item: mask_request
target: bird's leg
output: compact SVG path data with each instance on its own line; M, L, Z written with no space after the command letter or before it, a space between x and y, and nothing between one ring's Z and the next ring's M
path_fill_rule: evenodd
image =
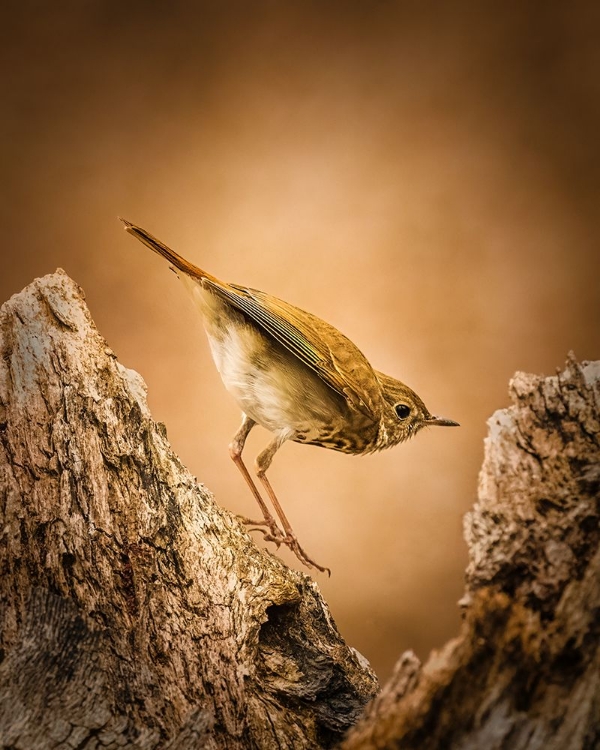
M242 423L229 446L229 452L232 459L240 471L248 485L262 512L264 521L255 521L242 516L239 517L242 522L247 525L256 526L263 534L267 535L267 531L260 526L266 526L269 532L269 540L277 542L283 539L285 535L281 531L259 492L242 459L242 453L247 437L251 430L257 423L244 414Z
M266 472L270 465L276 452L287 438L287 434L279 434L257 458L255 464L257 475L264 487L285 531L285 537L274 539L270 539L269 535L265 535L265 539L285 544L296 556L302 563L309 567L313 567L322 572L327 572L330 576L331 570L320 565L310 558L300 545L296 536L281 506L267 477Z

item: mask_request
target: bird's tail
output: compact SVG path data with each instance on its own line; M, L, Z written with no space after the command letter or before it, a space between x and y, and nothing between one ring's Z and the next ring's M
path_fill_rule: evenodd
M188 261L172 250L141 227L137 226L126 220L119 217L125 226L125 230L158 254L169 261L175 268L192 277L198 279L206 278L216 282L216 278Z

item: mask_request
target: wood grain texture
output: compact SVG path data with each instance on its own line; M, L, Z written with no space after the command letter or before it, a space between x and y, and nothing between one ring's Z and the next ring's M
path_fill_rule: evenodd
M0 746L26 750L50 748L312 748L333 746L355 722L378 685L367 663L342 641L315 583L257 547L235 518L217 505L209 492L190 475L169 446L164 426L153 422L146 403L145 386L139 375L121 365L94 326L81 290L60 270L33 283L2 306L0 322Z
M600 362L578 364L572 355L563 371L549 378L517 373L510 386L513 405L490 418L477 502L464 521L470 555L462 632L422 665L410 651L401 657L391 680L375 698L377 682L365 661L342 641L315 584L257 547L243 529L183 467L168 445L165 428L150 418L142 378L120 364L94 326L80 290L62 271L38 280L2 307L0 318L0 747L26 750L116 748L311 748L328 747L480 750L590 750L600 745Z
M571 354L563 371L550 378L518 373L509 384L513 406L495 413L489 423L477 502L464 521L469 554L462 632L421 666L411 653L404 654L390 680L343 743L344 750L379 748L481 750L590 750L600 745L600 362L578 363Z

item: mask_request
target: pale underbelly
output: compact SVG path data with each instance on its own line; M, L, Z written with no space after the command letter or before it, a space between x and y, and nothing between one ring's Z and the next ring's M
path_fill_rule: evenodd
M226 388L246 415L263 427L287 439L319 445L347 453L362 453L372 444L377 427L375 423L350 411L347 401L327 385L304 363L213 293L187 278L181 277L202 315L213 358Z
M280 346L249 325L234 325L213 335L207 330L212 355L225 387L237 402L241 410L260 425L273 432L286 432L292 440L298 434L308 442L318 439L319 434L341 419L344 405L339 396L320 380L313 372Z

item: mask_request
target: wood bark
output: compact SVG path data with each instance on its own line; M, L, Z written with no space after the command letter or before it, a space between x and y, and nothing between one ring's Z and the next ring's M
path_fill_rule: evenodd
M460 635L422 664L409 651L399 661L392 679L372 702L343 744L343 750L398 748L409 750L594 750L600 743L600 362L578 363L571 354L563 372L548 378L518 373L509 385L513 406L495 413L489 423L477 502L464 521L470 557L463 605L464 621Z
M165 748L185 750L196 748L312 748L333 746L356 721L378 684L366 661L343 642L315 583L307 576L288 569L277 557L258 548L235 517L218 506L206 488L196 482L169 447L164 426L153 422L146 403L145 386L139 375L121 365L94 326L80 289L61 270L32 284L1 307L0 318L0 746L17 750L56 748Z
M168 445L165 428L151 420L140 375L121 366L94 326L80 290L62 271L38 280L2 307L0 318L0 747L16 749L91 748L316 748L340 745L344 748L588 750L600 746L600 363L578 363L571 356L564 371L550 378L519 374L511 382L513 406L492 416L476 503L464 522L470 556L461 633L422 665L410 651L401 657L391 680L375 698L378 683L365 660L343 642L314 583L256 546L241 525L183 467Z

